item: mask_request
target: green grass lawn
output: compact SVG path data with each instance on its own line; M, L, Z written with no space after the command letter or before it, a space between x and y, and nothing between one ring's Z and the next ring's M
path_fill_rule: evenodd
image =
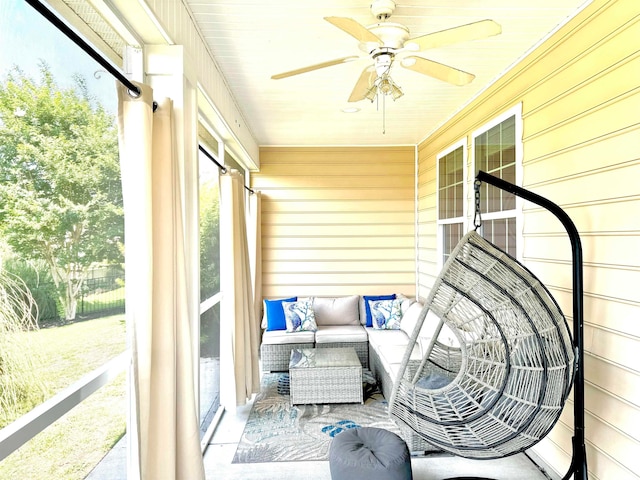
M112 382L105 386L0 463L0 479L58 480L70 480L83 479L125 432L125 394L126 380L124 372ZM28 333L31 343L39 352L40 362L37 375L45 385L48 398L72 384L86 374L99 367L125 350L125 331L124 314L77 322Z
M99 311L99 310L112 308L117 305L121 305L124 306L125 290L124 286L113 290L86 296L84 300L85 308L89 311Z

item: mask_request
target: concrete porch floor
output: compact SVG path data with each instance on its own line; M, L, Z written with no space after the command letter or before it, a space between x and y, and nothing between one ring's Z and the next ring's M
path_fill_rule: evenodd
M251 404L238 408L236 412L225 412L210 442L204 457L204 461L207 480L330 480L329 461L255 463L249 464L231 464L251 408ZM503 459L495 460L471 460L445 455L435 455L423 457L412 456L413 480L440 480L456 477L482 476L496 480L546 480L550 478L524 453Z

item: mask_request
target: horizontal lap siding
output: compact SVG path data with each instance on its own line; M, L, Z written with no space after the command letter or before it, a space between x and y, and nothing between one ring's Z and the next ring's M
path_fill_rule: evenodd
M410 295L415 295L415 172L414 149L410 147L366 148L305 148L265 147L260 151L261 171L252 175L252 187L262 192L262 249L263 295L268 298L296 295L305 296L312 295L323 296L401 292Z
M435 236L435 164L438 153L463 138L471 148L472 131L521 101L523 114L523 186L559 204L575 222L581 236L584 260L584 303L586 435L590 479L640 479L640 437L636 428L640 419L640 362L636 353L640 348L640 291L637 286L640 271L640 113L640 3L635 0L596 0L448 123L424 141L418 149L418 287L420 296L426 296L437 272ZM571 322L572 310L571 247L563 226L547 210L523 201L521 238L524 262L548 287ZM571 398L557 426L533 451L561 476L568 469L573 431L573 404Z

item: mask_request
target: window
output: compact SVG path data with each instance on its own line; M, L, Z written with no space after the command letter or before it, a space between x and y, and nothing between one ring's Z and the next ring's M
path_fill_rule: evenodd
M464 167L465 149L463 144L459 144L437 158L437 189L438 233L439 237L438 246L440 253L439 257L444 264L454 248L464 234L464 188L465 182Z
M476 174L480 170L517 185L521 145L519 132L521 132L521 107L519 106L474 133L473 142L475 169ZM516 196L510 193L487 184L483 183L481 187L482 235L487 239L514 257L518 257L517 233Z
M220 257L219 242L220 238L219 223L219 167L200 151L199 160L200 273L200 418L201 439L205 436L220 405L219 361L220 353L219 341L220 337ZM216 151L205 147L207 152ZM212 138L207 143L216 142Z

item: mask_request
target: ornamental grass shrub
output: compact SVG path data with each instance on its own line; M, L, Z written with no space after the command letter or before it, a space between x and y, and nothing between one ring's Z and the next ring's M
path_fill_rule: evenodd
M37 307L34 300L25 284L22 280L0 268L0 429L21 416L43 401L45 393L44 383L38 378L36 373L38 365L41 361L35 346L31 345L29 333L38 328L36 323L37 313Z

